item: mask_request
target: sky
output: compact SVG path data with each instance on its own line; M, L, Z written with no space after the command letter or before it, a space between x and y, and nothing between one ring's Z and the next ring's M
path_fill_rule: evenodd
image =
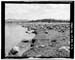
M40 19L44 19L48 18L49 20L49 18L54 19L69 20L70 20L70 4L5 4L5 18L6 20L11 19L21 20L22 19L33 20Z

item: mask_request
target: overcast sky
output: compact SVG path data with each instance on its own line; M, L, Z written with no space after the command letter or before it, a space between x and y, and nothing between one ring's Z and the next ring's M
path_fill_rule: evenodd
M68 20L70 20L70 4L6 4L5 7L5 19L18 19L16 20L21 19L30 19L28 20L34 19L32 20L39 19L49 18L56 19L60 19L65 20L63 19Z

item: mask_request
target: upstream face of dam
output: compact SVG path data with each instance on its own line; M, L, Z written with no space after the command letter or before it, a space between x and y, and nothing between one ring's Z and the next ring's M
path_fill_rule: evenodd
M41 58L41 57L44 58L46 57L53 58L51 57L55 58L70 57L70 51L71 53L70 48L70 23L68 22L63 22L59 23L59 22L57 23L53 22L55 23L51 23L43 22L45 23L41 22L43 23L37 22L27 22L25 23L6 23L5 28L5 49L6 57L26 57Z

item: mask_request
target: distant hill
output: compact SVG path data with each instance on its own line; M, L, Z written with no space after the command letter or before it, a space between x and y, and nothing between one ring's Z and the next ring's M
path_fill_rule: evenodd
M65 20L61 20L49 19L41 19L37 20L33 20L28 22L46 22L50 23L55 22L62 22L69 23L70 21Z
M49 19L42 19L32 20L30 21L26 19L23 20L19 19L21 20L11 19L9 20L4 21L7 23L29 23L42 22L53 23L57 22L55 23L61 23L59 22L66 23L70 23L70 21L66 20L61 20Z

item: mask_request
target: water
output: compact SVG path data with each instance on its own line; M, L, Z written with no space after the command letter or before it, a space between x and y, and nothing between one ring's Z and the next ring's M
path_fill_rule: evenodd
M10 52L8 51L18 43L24 39L26 40L30 40L35 37L35 34L31 33L29 34L24 32L28 31L27 30L27 29L20 26L21 25L13 24L6 24L5 27L5 52Z

